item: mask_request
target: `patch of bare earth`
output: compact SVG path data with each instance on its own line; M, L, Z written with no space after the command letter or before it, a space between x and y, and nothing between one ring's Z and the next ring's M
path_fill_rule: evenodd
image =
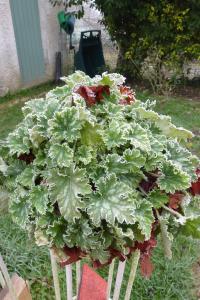
M40 98L45 96L45 93L41 93L39 94L38 94L34 96L30 97L31 96L27 97L29 96L25 97L22 97L15 99L9 101L4 103L0 104L0 109L3 109L11 107L14 105L21 104L19 103L24 103L29 100L35 98Z
M175 93L176 96L181 96L190 100L199 100L200 102L200 87L184 86L180 87L182 88L177 89L177 91Z

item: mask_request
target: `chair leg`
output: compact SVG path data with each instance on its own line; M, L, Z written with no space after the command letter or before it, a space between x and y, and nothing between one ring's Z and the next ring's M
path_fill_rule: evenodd
M132 261L131 268L129 276L129 278L126 291L124 300L130 300L131 292L135 277L136 276L136 272L140 256L140 252L141 251L137 250L133 253L132 257Z
M67 300L72 300L73 298L73 291L72 276L72 268L71 264L69 265L68 265L65 267L66 271L66 278L67 294Z
M81 274L81 265L80 260L76 262L76 293L78 296L80 282Z
M111 299L110 298L111 289L112 285L113 273L114 269L115 259L113 259L109 267L108 281L107 284L107 300Z
M123 262L120 261L118 267L117 275L116 279L114 292L113 299L113 300L117 300L119 299L120 291L122 283L123 277L126 261L126 260Z
M55 299L57 300L61 300L60 286L59 283L58 274L57 263L52 250L50 248L50 253L51 263L53 278L54 283L55 295Z

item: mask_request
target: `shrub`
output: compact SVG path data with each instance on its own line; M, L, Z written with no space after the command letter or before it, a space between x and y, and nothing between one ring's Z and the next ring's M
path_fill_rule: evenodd
M26 103L23 109L24 119L13 132L9 134L6 140L1 142L0 155L0 180L10 193L10 211L14 221L29 232L38 245L47 245L55 251L63 265L77 260L87 255L91 258L95 266L107 264L116 256L123 260L138 248L141 252L141 266L144 274L149 275L152 268L149 259L152 250L156 245L156 236L161 233L166 256L171 257L170 247L172 236L181 231L187 235L200 237L199 225L198 194L200 194L200 182L197 157L191 154L183 145L185 140L192 138L191 132L172 124L170 117L158 114L152 109L154 104L148 100L144 103L136 100L133 91L128 87L123 85L125 78L118 74L103 74L92 79L81 72L77 72L70 76L63 78L65 85L48 92L45 99L35 99Z

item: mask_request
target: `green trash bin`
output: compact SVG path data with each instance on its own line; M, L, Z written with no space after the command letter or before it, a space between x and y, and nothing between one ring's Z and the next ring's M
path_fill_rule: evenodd
M99 30L90 30L92 31L87 31L81 32L81 37L78 51L75 55L74 63L75 65L75 69L78 70L84 71L85 73L91 77L93 77L97 74L101 73L102 70L105 66L105 62L101 40L101 31Z

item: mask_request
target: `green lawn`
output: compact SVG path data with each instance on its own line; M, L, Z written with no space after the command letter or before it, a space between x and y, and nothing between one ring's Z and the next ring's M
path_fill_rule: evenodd
M183 237L178 237L173 246L174 257L172 261L168 261L163 257L162 250L160 246L155 249L153 256L153 260L155 267L155 271L150 280L146 280L141 277L138 269L138 275L135 282L133 294L131 299L138 300L197 300L194 291L194 285L192 272L191 272L193 264L197 261L198 255L199 243ZM37 300L54 299L53 292L49 255L46 248L38 248L33 242L29 240L25 232L24 232L14 225L8 215L2 215L0 219L0 252L3 256L8 266L10 272L16 272L26 279L30 281L31 290L33 299ZM197 136L193 141L187 144L193 151L200 156L200 102L177 98L170 98L165 100L163 97L157 97L158 101L156 108L159 112L170 115L175 124L186 127L194 132ZM50 84L15 96L11 96L0 99L0 138L4 138L7 134L22 118L21 108L25 100L36 95L40 95L44 90L46 91L50 88ZM142 100L148 98L155 99L143 92L138 92L137 97ZM65 289L64 270L60 270L62 292ZM101 270L100 273L106 277L106 270ZM125 278L128 276L128 268L126 271ZM125 288L123 285L123 292Z

